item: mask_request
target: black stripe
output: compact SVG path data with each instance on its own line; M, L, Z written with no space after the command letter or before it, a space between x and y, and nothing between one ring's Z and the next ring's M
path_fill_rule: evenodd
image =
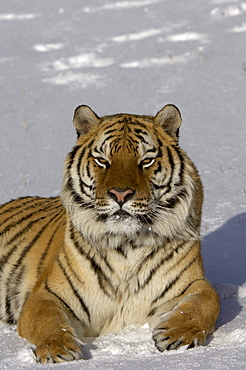
M45 282L45 288L49 293L53 295L66 307L79 322L81 322L81 319L77 317L77 316L69 305L59 296L54 292L52 290L48 285L47 279Z
M137 146L139 145L139 141L134 139L134 137L129 137L127 138L128 140L129 145L131 143L132 146L138 145Z
M160 138L158 134L159 133L155 133L155 136L158 143L159 148L162 148L163 147L163 143Z
M87 156L86 160L85 158L86 164L85 168L87 177L91 180L92 178L94 184L95 180L93 179L93 175L91 175L90 166L92 155L91 150L90 150L87 155Z
M104 132L104 130L110 129L114 126L120 123L121 123L125 122L123 121L117 120L119 121L114 121L114 122L109 124L108 122L104 123L106 122L102 122L101 128L101 132ZM113 129L116 131L119 129L117 128Z
M115 127L115 129L108 130L104 132L104 134L105 136L114 132L118 132L118 131Z
M182 296L187 290L191 285L197 281L207 281L203 278L199 279L197 279L188 284L184 290L179 294L172 299L178 299L176 298L182 297ZM155 307L151 309L147 316L149 317L154 315L158 308L159 307Z
M120 141L120 139L115 139L114 141L110 143L110 153L109 153L111 157L112 157L117 154L122 147L122 145L119 145Z
M166 189L165 194L167 194L172 191L170 190L172 189L171 185L173 181L173 177L175 172L176 167L174 161L172 153L169 147L167 147L168 160L170 165L171 171L170 178L167 184L166 185Z
M26 211L35 209L38 207L42 207L43 204L47 204L47 200L54 199L56 203L59 198L58 197L54 198L38 198L31 197L32 199L24 203L25 204L21 203L20 205L16 205L8 209L1 214L11 212L18 209L19 211L15 212L17 213L12 214L1 222L2 227L5 223L14 218L20 214L25 213ZM19 220L14 222L14 224L10 225L3 230L0 234L0 235L5 233L7 231L13 226L16 226L21 223L24 218L20 218ZM34 203L35 200L39 200L39 201ZM16 201L11 201L15 204ZM38 211L36 210L36 213L40 211L40 209ZM50 204L52 202L49 202L49 206ZM33 212L30 214L34 214ZM27 206L27 207L24 206L28 205ZM32 203L31 205L29 204Z
M179 158L180 167L180 171L179 174L180 180L179 184L176 185L179 185L183 183L184 166L185 160L183 156L182 152L178 145L174 145L176 146L172 146L172 147L175 151Z
M58 256L56 260L65 278L69 284L71 288L72 291L79 301L83 309L87 316L89 321L90 321L90 315L89 310L81 296L78 291L74 286L72 281L68 275L63 265Z
M122 256L126 259L127 257L127 251L125 250L120 246L121 247L117 247L115 250L118 254Z
M74 201L78 204L82 203L82 205L84 201L82 197L73 189L72 179L73 178L69 177L64 186L64 187L63 191L65 192L69 192L71 196L72 196Z
M3 204L0 208L1 209L9 205L14 205L11 207L6 209L5 211L1 212L0 211L0 216L5 215L3 214L8 213L16 210L21 208L22 209L27 209L23 207L30 203L31 203L35 200L39 200L43 202L45 198L31 197L31 196L29 197L24 197L15 199L17 200L12 200L7 203ZM35 204L39 204L40 202L39 203L35 203ZM28 205L27 210L29 207ZM18 211L17 215L19 213ZM15 215L11 216L12 217Z
M156 153L157 152L157 148L154 148L146 150L145 154L148 153ZM161 149L159 148L157 156L158 158L160 155L159 150Z
M87 148L84 147L80 153L77 160L77 172L76 172L79 179L80 190L83 195L84 190L84 186L88 187L88 185L83 182L81 176L80 172L81 162L85 154L85 152ZM72 177L71 174L71 170L70 173L70 178Z
M162 172L162 168L163 168L160 161L158 161L158 167L154 170L154 174L155 176L160 172Z
M152 187L156 190L161 190L167 188L167 185L158 185L156 184L152 181L150 181ZM165 192L161 194L161 196L165 195L166 192ZM170 187L167 191L168 192L170 191Z
M114 273L114 269L112 267L109 263L106 256L107 255L99 254L98 255L103 261L107 267L110 271L112 273Z
M146 140L145 139L142 135L135 135L140 141L146 144L148 144L150 143Z
M169 261L169 260L173 258L173 252L174 254L173 250L170 254L162 258L155 267L150 270L149 274L143 283L139 285L138 290L143 289L148 285L150 281L157 272L163 265L164 264Z
M18 232L7 242L5 246L11 245L13 243L19 238L20 238L23 236L24 236L20 241L19 239L19 243L15 245L10 249L6 255L2 256L2 257L0 260L0 269L2 265L5 265L12 254L13 253L19 248L20 243L25 239L25 235L27 231L28 232L32 226L34 224L45 218L46 217L41 217L43 218L37 218L39 219L30 222L22 229Z
M81 195L78 193L76 191L73 187L73 181L71 177L69 177L64 187L64 190L69 192L72 196L74 201L75 202L81 206L85 206L84 205L87 207L94 208L90 203L85 202ZM83 193L91 199L92 199L91 195L86 192L84 188L81 192ZM92 188L91 187L84 183L84 185L90 188Z
M48 228L50 227L51 222L55 220L58 216L58 220L60 218L60 214L55 214L53 217L49 218L47 223L43 226L35 236L29 243L27 246L22 252L19 258L15 264L18 265L19 265L26 256L33 246L47 229ZM43 217L43 219L47 219L47 217ZM38 221L40 220L36 220L36 223L40 222Z
M155 307L151 309L148 314L147 317L150 317L154 315L157 310L157 307Z
M80 187L82 195L84 193L89 197L92 199L92 198L91 194L89 194L86 192L84 188L86 187L87 188L91 191L92 191L94 186L94 181L92 185L89 185L83 181L81 177L80 178Z
M23 222L28 220L30 218L41 213L50 209L54 209L56 213L57 211L57 210L62 208L62 206L60 203L58 206L54 206L54 203L58 203L59 198L58 197L54 198L48 198L44 200L44 202L46 205L48 200L48 205L45 207L40 208L40 206L40 204L37 204L39 207L38 209L35 209L37 207L35 205L31 206L26 209L24 209L22 213L30 209L34 208L35 210L28 214L24 217L20 218L17 222L16 220L12 223L6 226L2 232L1 231L0 235L2 235L8 231L12 228L17 226ZM16 216L17 215L14 215L9 218L10 219ZM49 200L52 199L52 201ZM11 241L13 239L12 237ZM10 244L10 242L7 243ZM43 218L42 216L41 219Z
M8 250L7 254L3 255L1 259L0 260L0 268L1 270L1 266L6 264L11 255L16 251L23 240L25 240L25 234L30 231L31 227L35 224L48 217L46 216L40 217L39 215L38 219L33 220L31 221L24 227L19 231L12 236L11 239L9 239L5 245L5 247L10 246L15 243L18 239L20 239L18 243L17 244L12 246L10 250ZM22 221L27 219L34 215L32 214L27 217L22 219ZM38 215L38 214L40 210L34 213ZM56 213L54 219L57 215L57 213ZM15 227L15 224L11 225ZM54 218L50 219L53 220L53 219Z
M49 227L50 224L57 216L60 217L60 215L56 213L53 218L49 218L48 222L42 228L35 236L31 241L27 247L23 250L20 256L17 261L16 261L14 266L18 266L35 243L45 230L45 229ZM47 216L42 216L44 217L39 217L39 218L30 222L22 229L13 236L6 244L7 245L5 246L10 245L16 241L20 237L24 236L24 237L21 241L22 242L25 238L25 234L30 231L31 227L35 224L40 222L41 220L46 219L47 219ZM19 248L20 242L19 240L19 242L10 249L6 255L2 256L2 257L0 261L0 268L2 267L1 266L6 264L11 255Z
M102 269L96 262L94 257L89 257L88 253L84 253L83 249L81 244L79 244L75 237L72 224L71 226L70 224L70 237L75 247L80 254L89 261L92 268L97 277L98 281L100 287L106 295L110 297L110 295L106 289L106 285L109 287L112 293L115 293L115 290L109 277L106 276ZM104 258L104 261L107 265L112 272L112 268Z
M127 149L130 153L131 151L136 155L134 156L138 155L139 142L136 141L134 144L134 140L133 140L130 138L128 138L127 143Z
M172 169L175 168L175 164L174 162L172 153L169 147L165 148L167 149L168 158L170 165Z
M57 232L57 231L61 229L61 225L64 223L63 214L59 215L61 216L54 222L59 222L57 226L53 232L50 238L47 243L46 247L39 260L39 263L37 269L37 277L39 277L39 276L42 271L45 260L49 251L50 247ZM60 222L59 221L62 217L62 221Z
M82 146L76 145L68 155L67 158L68 162L67 167L68 170L70 170L73 163L74 158L77 152L81 147Z
M8 275L4 280L4 284L6 285L7 289L7 293L5 297L5 304L6 310L9 314L10 316L11 298L11 292L9 289L10 286L12 281L17 281L16 276L15 277L16 273L18 277L18 271L21 267L22 270L21 264L23 260L26 256L33 246L41 236L44 231L49 227L51 222L58 216L57 214L52 218L48 220L48 221L35 236L31 241L27 247L23 250L19 257L17 261L15 261L13 265L11 270ZM9 258L14 251L19 248L19 244L18 244L13 248L11 250L9 254L8 252L8 256L5 256L4 255L4 259L5 265L7 261L7 257ZM36 220L37 223L40 220Z
M11 325L16 323L16 320L15 320L13 315L11 311L10 303L9 299L7 302L6 300L5 309L5 313L4 322L5 320L7 324Z
M197 281L206 281L206 279L204 278L200 278L202 279L196 279L187 285L185 289L178 295L181 296L187 291L187 290L191 285Z
M166 148L171 171L170 177L168 183L164 185L160 185L160 186L156 185L152 182L153 185L155 189L165 189L165 192L160 196L163 196L169 194L172 190L172 188L173 178L176 173L176 169L177 165L175 163L173 155L171 148L174 150L179 159L179 161L180 169L178 174L179 178L179 182L177 182L173 185L178 186L182 185L183 181L184 165L184 159L181 153L181 151L179 147L174 145ZM176 204L176 201L178 201L177 196L175 196L164 202L167 204L167 208L174 208ZM182 191L181 189L181 194L179 195L182 195Z
M71 261L70 262L69 257L65 249L66 248L63 248L63 252L65 261L67 265L67 266L71 272L77 280L78 281L81 283L81 275L80 277L74 269L73 269Z
M135 127L139 127L143 128L147 131L148 131L145 123L144 123L139 120L143 119L149 121L147 122L152 122L153 120L148 118L151 118L147 116L130 115L126 114L125 116L123 115L121 120L119 120L115 123L123 124L122 123L127 125ZM135 120L132 120L133 119Z
M169 164L170 164L170 174L169 179L165 179L165 183L166 181L168 182L161 185L156 185L152 180L151 183L154 189L158 190L162 189L162 190L166 189L165 190L161 195L161 197L165 195L166 194L170 193L172 189L171 185L172 183L175 170L175 164L173 158L173 156L169 147L166 148L167 151ZM163 163L159 162L158 164L158 168L154 171L155 176L158 172L161 172L163 168ZM158 158L162 156L163 155L159 153L158 156ZM161 149L158 150L161 151Z
M14 304L14 300L18 299L19 290L19 283L21 283L21 279L22 279L25 272L26 268L23 264L22 267L18 266L15 271L15 275L16 275L14 280L15 282L15 287L11 286L11 284L12 278L8 278L6 283L6 287L5 306L5 311L8 316L7 322L8 324L12 324L15 322L13 313L16 311L15 307L13 308L10 307ZM28 294L30 293L28 290ZM25 300L23 303L24 304Z
M105 138L103 142L101 144L99 150L99 152L103 153L104 152L103 148L107 141L111 140L110 139L115 137L115 135L109 135L109 136Z
M134 128L134 132L137 134L141 134L148 135L148 133L144 132L143 131L143 130L138 128Z
M78 157L77 162L77 175L80 176L80 169L81 161L83 158L87 149L85 146L81 151Z
M152 304L156 303L159 299L163 298L164 296L170 288L172 288L176 283L182 276L185 271L195 262L198 257L198 255L196 255L190 262L175 278L175 279L168 284L160 295L155 298L151 303Z
M143 289L148 285L150 281L158 270L167 262L171 260L173 257L174 253L179 253L180 250L184 247L185 243L181 242L180 244L167 255L166 256L161 258L154 268L151 269L148 276L146 278L144 282L145 283L139 284L138 290ZM149 262L150 260L155 258L156 254L162 249L163 249L163 246L162 246L148 254L141 263L141 264L136 274L138 275L141 271L141 270L145 268L145 264ZM187 250L186 253L184 257L182 258L185 258L188 252ZM180 262L179 263L183 260L182 259L178 261Z
M185 200L188 194L187 193L186 189L182 188L177 194L173 196L168 199L166 199L163 203L162 201L162 206L165 208L172 209L174 208L180 203L181 199Z
M101 268L95 261L94 258L89 258L91 265L92 268L97 276L97 277L99 284L100 287L105 294L110 297L111 296L106 289L105 285L106 285L110 288L111 292L115 293L115 290L109 277L106 276L106 275Z
M78 159L77 160L76 170L76 174L79 179L80 189L82 194L85 193L88 197L92 198L90 194L86 193L84 187L89 188L90 192L92 190L93 186L94 185L89 185L85 183L82 179L80 172L80 170L81 162L84 156L86 149L84 148L81 152ZM81 197L76 191L74 188L73 183L73 181L71 173L71 168L73 164L72 162L70 165L70 168L68 172L68 179L66 185L68 186L68 190L70 188L75 194L76 192L76 196L80 196Z

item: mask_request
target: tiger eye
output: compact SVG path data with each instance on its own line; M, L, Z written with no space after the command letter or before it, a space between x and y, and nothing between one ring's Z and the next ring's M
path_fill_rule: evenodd
M97 165L104 168L108 168L109 166L109 162L103 158L98 158L94 157L94 160Z
M151 166L155 161L155 158L148 158L144 159L141 163L142 167L147 168Z

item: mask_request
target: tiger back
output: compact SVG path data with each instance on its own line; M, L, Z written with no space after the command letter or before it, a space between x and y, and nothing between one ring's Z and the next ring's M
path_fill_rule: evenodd
M153 327L153 338L157 347L161 351L177 348L181 345L195 346L204 343L206 336L212 332L219 312L219 303L217 295L204 277L200 248L200 228L203 194L201 181L195 166L178 144L178 133L181 123L180 111L174 106L168 104L155 117L121 114L99 118L88 106L79 106L74 113L74 125L78 135L77 143L67 157L65 165L63 187L61 198L43 198L33 197L21 198L3 205L0 210L0 298L0 314L2 319L9 323L18 322L18 333L36 345L37 360L43 363L68 361L82 358L81 342L85 336L95 336L124 328L129 325L141 325L147 322Z
M53 198L26 197L12 201L0 207L0 246L0 267L1 271L0 278L0 315L3 320L10 324L17 322L24 304L27 298L34 286L38 277L43 271L54 259L56 255L60 244L64 243L65 226L66 220L64 208L59 197Z

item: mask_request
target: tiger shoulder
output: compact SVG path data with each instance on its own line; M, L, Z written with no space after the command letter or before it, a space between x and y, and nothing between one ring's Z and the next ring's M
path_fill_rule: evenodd
M149 324L153 331L153 339L159 351L174 350L184 345L190 348L204 344L207 336L213 332L220 308L218 296L205 278L200 248L200 231L203 191L201 180L196 167L179 145L179 131L181 124L181 114L175 105L167 105L154 116L127 114L119 114L100 117L87 106L81 105L75 110L73 122L77 133L77 143L66 158L61 196L52 198L26 197L11 201L0 207L0 318L9 324L16 323L19 334L34 344L37 361L43 363L71 361L83 358L83 345L88 337L93 337L122 329L127 326Z

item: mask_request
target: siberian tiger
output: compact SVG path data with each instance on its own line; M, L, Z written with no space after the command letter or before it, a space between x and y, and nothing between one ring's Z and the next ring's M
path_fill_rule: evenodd
M0 207L0 318L8 323L17 323L18 333L34 344L37 361L43 363L77 360L83 357L83 338L87 336L93 337L121 329L129 325L141 325L148 322L153 329L153 340L160 351L176 349L185 344L190 348L204 343L207 335L212 333L219 311L219 301L216 293L205 279L200 251L200 225L203 196L202 184L196 168L178 144L178 133L181 122L180 111L173 105L166 105L155 117L125 114L119 114L100 118L87 106L82 105L75 110L74 125L78 135L77 143L66 158L62 196L52 198L26 197L11 201Z

